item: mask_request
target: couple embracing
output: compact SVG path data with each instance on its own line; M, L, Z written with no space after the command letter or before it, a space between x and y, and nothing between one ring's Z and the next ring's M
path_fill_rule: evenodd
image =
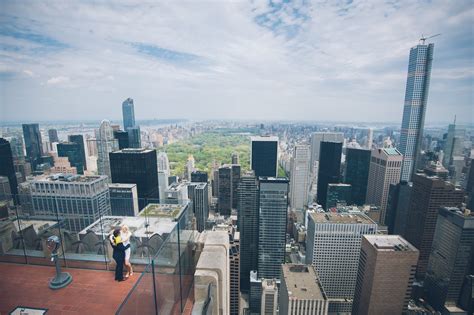
M124 225L120 228L115 228L109 238L113 249L113 259L116 261L115 278L116 281L123 281L128 280L129 276L133 275L133 270L130 261L131 250L130 247L130 241L131 233L128 226ZM124 279L123 272L123 268L125 264L127 271Z

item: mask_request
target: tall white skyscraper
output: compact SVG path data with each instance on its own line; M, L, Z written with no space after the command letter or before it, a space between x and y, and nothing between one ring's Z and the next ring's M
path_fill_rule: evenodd
M291 197L290 202L291 208L299 211L303 211L306 204L307 206L308 197L310 165L310 149L309 145L301 145L295 145L293 156L291 160L291 168L290 191L290 195Z
M308 226L306 242L306 263L314 265L319 276L321 283L329 299L329 313L333 312L350 313L352 308L352 300L354 296L361 246L362 235L367 234L377 234L377 224L364 214L360 213L318 213L312 212L308 214Z
M380 218L378 222L383 225L385 224L386 211L390 185L393 184L398 184L400 181L400 173L403 157L397 149L393 148L383 148L381 149L376 149L372 150L367 189L366 203L380 207Z
M410 51L406 89L403 116L400 139L400 151L403 155L403 160L401 180L410 181L413 173L415 172L417 160L420 153L423 135L423 131L430 79L432 62L433 58L434 44L424 45L424 39L422 44L413 47Z
M118 140L114 139L113 130L109 120L103 120L98 131L96 135L97 143L97 154L98 152L97 166L98 174L108 176L110 182L111 180L110 161L109 157L109 153L115 151L119 149L118 144Z

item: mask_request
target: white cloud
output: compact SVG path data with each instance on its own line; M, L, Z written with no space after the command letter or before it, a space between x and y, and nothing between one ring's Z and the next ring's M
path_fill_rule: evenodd
M48 89L48 106L58 108L65 104L74 104L83 108L83 118L119 117L121 100L130 96L136 99L137 117L180 117L186 112L191 119L209 118L254 118L396 120L401 119L409 48L416 44L421 34L443 33L436 41L431 94L443 93L446 98L458 98L446 88L437 91L438 86L465 84L459 81L473 76L472 70L461 70L473 52L469 30L473 16L465 13L471 10L469 1L443 2L416 2L404 0L391 4L368 0L353 2L347 5L332 1L298 1L279 10L269 7L267 1L231 1L225 2L188 1L131 3L124 1L94 4L87 2L9 2L4 9L9 15L18 16L17 27L30 28L33 19L35 31L65 44L67 48L37 55L38 43L25 43L26 39L10 40L10 45L25 45L25 50L0 53L0 61L49 79L46 85L70 87L66 94L59 89ZM202 64L181 65L138 52L129 42L142 43L173 51L199 56ZM25 115L47 115L26 106L41 103L44 92L34 89L35 80L30 80L31 90L29 96L34 102L23 101L11 109L23 106ZM430 97L428 118L443 119L444 112L429 109L455 107L443 104L444 98ZM12 80L10 89L4 89L5 97L14 103L15 84ZM281 31L282 25L298 27L298 31L291 36ZM270 22L262 26L255 18L266 13ZM17 119L18 111L12 110L10 116ZM292 15L293 9L301 10L299 15Z
M70 78L65 76L56 76L58 77L53 77L48 80L47 80L46 84L49 85L57 85L69 82L70 80Z

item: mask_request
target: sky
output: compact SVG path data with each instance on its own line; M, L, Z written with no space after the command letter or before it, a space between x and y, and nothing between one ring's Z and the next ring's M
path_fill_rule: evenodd
M159 119L182 118L194 120L213 119L276 119L324 121L401 122L409 52L422 35L443 34L430 40L435 46L426 123L451 121L456 114L458 122L474 122L474 34L474 3L469 0L424 1L406 0L340 1L336 0L294 1L164 1L72 1L0 0L0 121L23 120L70 120L121 119L121 102L129 97L134 98L136 119Z

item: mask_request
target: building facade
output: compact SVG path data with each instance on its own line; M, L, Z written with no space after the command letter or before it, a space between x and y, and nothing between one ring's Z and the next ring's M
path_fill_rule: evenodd
M294 149L293 156L291 160L291 168L290 191L291 200L290 201L291 208L295 210L303 211L308 201L308 197L310 169L310 147L307 145L296 145Z
M318 162L320 157L320 146L321 142L328 142L343 143L344 139L343 133L333 132L316 132L311 135L311 156L310 163L311 171L314 173L315 170L313 168L316 162Z
M343 206L352 204L351 197L351 192L352 188L350 184L328 184L326 203L327 209L341 205Z
M329 299L329 312L340 312L344 313L351 312L357 276L357 272L359 263L362 235L367 234L377 234L377 224L364 214L360 213L317 213L313 212L308 214L308 226L306 242L306 264L310 264L315 267L323 287Z
M96 136L97 150L98 157L97 162L97 170L99 175L107 175L110 182L111 178L110 164L109 153L119 150L118 149L118 141L114 137L112 128L108 120L103 120Z
M474 214L468 210L462 211L457 208L444 207L439 210L434 237L425 279L425 285L427 293L427 300L436 310L442 311L445 304L457 304L460 298L463 283L466 276L468 276L473 268L474 260Z
M26 155L28 160L31 164L33 170L35 170L37 165L40 163L40 160L43 155L43 151L41 133L39 129L39 124L23 124L22 126L25 146L26 150Z
M127 98L122 104L123 123L125 132L126 131L128 131L128 128L136 126L135 121L134 108L134 104L133 99L129 98Z
M372 150L367 191L366 202L367 204L374 205L380 208L381 215L379 223L383 225L385 222L386 210L390 186L392 184L400 183L400 174L403 158L400 152L394 148L383 148Z
M4 176L8 178L9 183L10 187L10 191L14 196L18 196L18 189L17 185L18 185L16 174L13 162L13 157L10 143L4 138L0 138L0 176ZM17 197L12 198L16 200Z
M342 143L338 142L328 142L324 141L320 142L319 163L318 179L317 184L317 200L320 205L325 209L327 209L326 201L328 184L333 183L339 183L340 179L342 147Z
M356 288L352 312L353 315L404 314L407 310L408 304L411 294L411 290L418 258L418 250L412 245L398 235L363 235L362 240L360 260L358 268Z
M248 293L250 288L250 271L257 270L258 260L258 244L259 200L259 184L253 172L249 172L242 175L238 189L238 195L239 199L238 208L238 229L241 237L240 246L241 260L240 285L242 292Z
M440 207L460 207L464 199L464 192L453 185L435 176L428 176L425 174L415 174L413 177L413 185L412 196L409 207L406 234L405 238L418 249L420 253L417 270L417 278L423 279L425 275L432 247L438 213Z
M58 218L67 230L73 232L79 232L97 220L102 216L111 215L110 197L107 180L106 176L87 176L55 174L51 175L43 175L35 178L27 183L30 188L32 204L34 215Z
M277 315L278 307L278 289L277 282L272 279L266 279L261 282L262 289L261 296L261 302L260 315Z
M112 183L108 185L109 187L111 210L113 216L132 216L130 217L138 216L139 210L138 201L137 184Z
M200 232L204 231L206 226L206 222L209 216L209 200L208 183L198 183L195 187L194 192L194 196L193 200L195 212L197 230Z
M85 144L83 135L78 134L76 135L69 135L68 137L68 141L72 143L77 143L80 147L80 154L82 159L83 169L86 170L87 170L86 156L85 149Z
M434 44L424 44L411 48L410 52L403 115L400 139L400 151L403 156L403 163L402 167L401 180L410 181L415 170L415 166L420 153L423 136L423 132L430 80L432 63L433 58Z
M284 263L285 255L288 205L288 178L281 178L259 177L259 222L258 227L259 231L258 238L258 277L266 279L280 279L281 271L281 264Z
M155 203L159 201L158 178L156 151L148 149L124 149L110 153L110 159L111 177L113 183L123 183L136 184L139 202L139 208L142 209L150 203Z
M264 136L260 137L251 137L251 169L255 172L255 176L260 177L260 176L273 177L277 177L278 167L278 137L272 136Z
M369 171L371 156L371 150L365 149L350 148L346 148L346 159L345 178L344 182L352 186L351 195L351 199L354 204L358 206L364 205L366 201L367 190Z
M82 154L80 145L78 143L70 142L57 143L58 157L67 157L72 167L75 167L78 174L84 174L84 162Z

